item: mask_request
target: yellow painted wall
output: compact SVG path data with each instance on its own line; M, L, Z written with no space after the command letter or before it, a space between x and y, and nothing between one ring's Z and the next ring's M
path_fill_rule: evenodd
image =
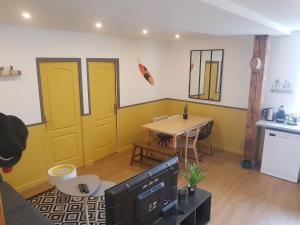
M8 174L4 174L4 179L14 186L18 191L22 191L47 181L47 172L48 168L47 163L45 133L45 125L37 125L35 126L28 127L29 133L27 147L20 161L14 168L13 172ZM152 117L166 114L166 100L161 101L153 102L120 109L118 111L117 128L118 126L118 140L119 146L117 151L122 151L131 149L130 143L141 138L146 138L147 131L140 126L151 121ZM91 127L92 127L92 120L90 115L82 116L82 128L84 156L84 161L85 165L89 165L94 162L95 158L94 156L95 142Z
M166 100L163 100L150 103L138 105L131 107L123 108L118 111L118 141L119 151L127 150L131 148L130 143L138 139L142 139L146 137L147 133L146 129L141 127L143 124L151 122L153 117L162 115L166 115Z
M7 174L3 174L4 180L8 181L12 185L19 191L22 191L44 182L47 181L47 165L46 158L45 125L37 125L28 128L29 132L29 135L27 143L27 147L23 154L21 159L18 164L15 165L12 173Z
M182 114L185 102L176 100L163 100L122 108L118 110L117 119L118 141L118 147L117 151L123 151L131 149L130 143L138 139L144 139L147 134L146 129L142 128L142 124L150 122L153 117L163 115ZM229 108L195 103L189 103L189 112L192 114L197 114L214 118L215 123L212 135L212 143L215 148L240 154L242 154L243 150L244 137L246 124L246 118L247 110L242 110ZM45 125L36 125L29 128L29 135L27 148L18 164L14 168L13 172L4 176L4 179L14 186L19 192L44 182L47 181L47 163L45 133ZM85 165L89 165L95 161L94 152L96 140L92 134L92 120L90 115L82 116L82 128L84 156L84 161Z
M147 130L141 127L143 124L151 122L152 118L156 116L162 115L166 115L166 100L159 101L118 109L117 119L118 141L118 147L117 152L121 151L130 150L132 142L138 139L142 139L146 138ZM95 161L94 152L96 141L92 133L92 120L90 115L82 117L83 140L84 154L84 159L85 165L89 165Z
M214 125L211 138L212 144L214 148L239 154L243 154L243 149L246 124L247 111L245 110L225 107L203 104L193 103L187 102L189 106L189 114L197 114L210 117L214 119ZM183 114L183 108L186 102L182 101L174 100L167 100L167 114Z

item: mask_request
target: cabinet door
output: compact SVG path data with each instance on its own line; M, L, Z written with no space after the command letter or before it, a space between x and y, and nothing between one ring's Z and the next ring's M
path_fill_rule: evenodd
M262 163L261 172L270 175L280 178L295 182L297 182L298 178L300 163L300 136L298 135L282 132L270 130L266 130L265 135Z

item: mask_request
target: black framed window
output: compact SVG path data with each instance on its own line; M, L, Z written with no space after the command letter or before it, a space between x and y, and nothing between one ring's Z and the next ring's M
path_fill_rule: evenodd
M215 101L220 101L221 97L222 75L223 71L224 49L211 49L209 50L191 50L190 53L189 86L189 97L191 98L208 100Z

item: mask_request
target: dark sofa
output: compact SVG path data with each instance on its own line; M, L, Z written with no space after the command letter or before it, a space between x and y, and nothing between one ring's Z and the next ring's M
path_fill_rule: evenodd
M16 191L7 182L3 181L1 174L0 176L0 190L2 198L4 213L5 218L6 222L6 225L55 225L50 220L45 217L38 211L34 208Z

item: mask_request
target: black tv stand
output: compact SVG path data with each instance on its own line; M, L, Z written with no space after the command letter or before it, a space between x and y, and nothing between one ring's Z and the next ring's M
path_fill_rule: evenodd
M156 224L159 225L202 225L206 224L210 221L211 203L211 193L208 192L204 190L197 188L194 195L192 196L187 196L187 198L183 200L178 201L177 206L177 215L171 215L161 220L161 221Z

